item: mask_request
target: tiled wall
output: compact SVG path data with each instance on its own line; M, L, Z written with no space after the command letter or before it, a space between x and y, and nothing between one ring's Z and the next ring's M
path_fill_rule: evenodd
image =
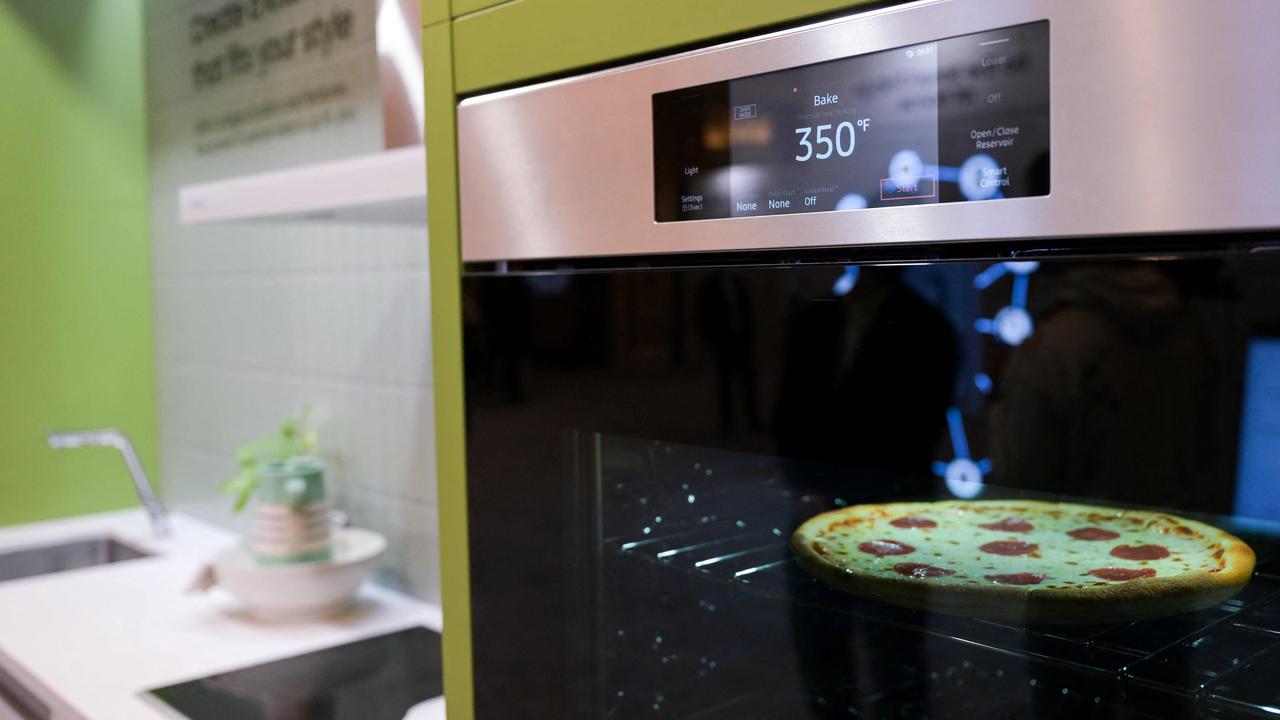
M148 68L151 86L178 88L170 95L151 93L152 248L159 403L160 478L167 498L175 508L230 527L247 527L248 513L235 517L217 487L234 469L237 446L276 429L280 421L310 403L337 506L348 513L353 524L386 533L390 544L379 579L430 601L439 601L437 518L435 494L426 227L419 225L341 223L331 220L277 220L186 226L177 221L177 190L181 185L376 151L382 140L378 103L358 99L347 124L270 139L211 156L198 153L192 140L193 119L235 108L249 94L295 93L310 82L349 76L352 88L377 81L371 47L357 48L269 79L278 86L230 86L222 95L185 93L181 75L166 76L170 64L185 72L189 57L161 57L188 51L173 41L172 17L180 5L149 6ZM305 3L280 15L280 23L297 23L312 11Z
M226 525L246 520L229 516L227 499L216 494L217 485L234 468L233 451L239 444L274 429L280 420L304 404L311 404L338 505L349 513L353 523L387 533L391 545L382 579L429 599L438 598L436 522L425 233L420 227L312 224L304 227L226 228L240 241L203 248L203 252L156 252L155 278L160 416L161 475L169 498L177 507Z

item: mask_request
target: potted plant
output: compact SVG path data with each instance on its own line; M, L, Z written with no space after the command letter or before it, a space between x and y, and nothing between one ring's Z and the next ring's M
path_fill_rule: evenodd
M222 492L233 497L233 511L239 513L253 500L254 509L253 524L248 545L258 563L272 564L323 561L331 558L331 531L324 477L325 463L316 456L317 434L308 427L309 408L304 408L300 414L283 422L278 432L247 443L236 451L238 470L222 485Z

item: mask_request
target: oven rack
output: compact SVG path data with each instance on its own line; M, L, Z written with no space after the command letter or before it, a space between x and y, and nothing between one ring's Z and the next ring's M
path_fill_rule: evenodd
M1280 692L1273 680L1280 676L1280 576L1259 572L1241 593L1209 609L1161 619L1105 625L1018 625L908 610L838 592L811 578L794 559L781 528L753 526L743 519L701 525L667 534L613 539L605 543L622 557L689 574L699 580L730 584L739 590L824 611L847 614L870 622L951 641L969 649L1024 660L1042 668L1090 676L1118 687L1128 698L1138 698L1159 717L1162 704L1176 709L1196 705L1205 716L1227 717L1248 716L1273 717L1280 712ZM762 707L746 697L744 707ZM1102 700L1084 697L1082 703Z

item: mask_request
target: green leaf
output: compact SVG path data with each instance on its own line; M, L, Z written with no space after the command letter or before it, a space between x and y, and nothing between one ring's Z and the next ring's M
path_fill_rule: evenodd
M234 512L239 513L245 507L260 483L260 476L256 469L245 469L236 473L223 483L220 489L223 494L234 496L233 507Z
M260 484L261 478L259 468L263 463L287 460L296 456L314 454L318 444L317 433L307 428L311 408L306 404L297 417L286 419L281 425L278 434L265 436L245 444L236 451L238 470L221 485L222 494L234 496L233 510L238 513L245 507Z

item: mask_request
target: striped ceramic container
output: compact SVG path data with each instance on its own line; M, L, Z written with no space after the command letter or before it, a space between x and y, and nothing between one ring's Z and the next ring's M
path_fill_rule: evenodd
M329 508L326 498L323 461L313 457L297 457L285 461L268 463L261 470L261 481L255 494L253 526L249 541L250 550L258 563L271 564L298 563L329 560L331 556L331 528Z

